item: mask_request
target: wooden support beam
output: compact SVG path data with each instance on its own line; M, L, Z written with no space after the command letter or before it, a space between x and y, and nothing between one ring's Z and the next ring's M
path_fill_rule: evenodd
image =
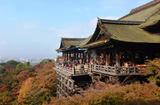
M68 60L68 51L67 54L67 59L65 60Z
M88 58L89 60L89 54L87 52L86 57L86 63L89 63Z
M107 54L106 57L106 66L110 66L110 54Z
M88 63L90 63L90 59L91 57L90 52L88 52Z
M71 62L71 52L69 52L69 58L68 58Z
M104 62L104 54L101 54L100 57L100 64L103 64Z
M76 54L76 59L78 59L78 51Z
M135 52L131 52L131 58L132 66L135 66L136 65L135 58Z
M80 59L82 59L82 53L80 51Z
M119 67L120 67L120 55L117 51L116 56L116 66Z
M83 57L85 56L83 51L82 55L83 53L83 56L82 60L83 58L82 62L85 63L86 63L85 58L87 57Z
M100 55L99 57L96 53L96 61L99 65L100 63Z
M109 82L113 81L112 80L112 76L109 76Z

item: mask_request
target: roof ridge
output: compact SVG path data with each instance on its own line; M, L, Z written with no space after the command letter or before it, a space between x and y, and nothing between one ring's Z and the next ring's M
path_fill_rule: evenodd
M87 38L67 38L61 37L61 39L72 40L78 40L82 39L82 40Z
M160 2L160 0L156 0L152 1L141 6L134 9L132 9L130 13L133 13L138 12L142 10L150 7Z
M160 3L160 0L154 0L148 3L144 4L143 5L131 10L130 13L120 18L121 19L125 18L126 17L141 11L145 9L150 8L150 7L155 5L159 3Z
M104 23L111 24L120 24L133 25L138 25L144 22L145 21L136 21L122 20L117 20L103 19L98 19L98 22L101 24L106 24Z

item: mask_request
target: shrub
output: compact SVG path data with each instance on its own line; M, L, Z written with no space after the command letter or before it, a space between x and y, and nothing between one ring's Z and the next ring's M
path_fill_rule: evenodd
M3 67L1 70L0 68L0 74L2 74L6 71Z

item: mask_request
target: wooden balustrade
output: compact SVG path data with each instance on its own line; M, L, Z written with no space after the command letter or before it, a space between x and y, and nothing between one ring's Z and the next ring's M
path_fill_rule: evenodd
M144 70L145 66L140 66L126 67L121 67L111 66L97 65L93 65L89 66L91 67L91 72L96 72L108 74L113 75L128 75L131 74L133 75L136 74L134 75L138 74L142 74L143 72L143 68Z
M73 74L74 75L83 74L87 74L88 70L88 68L82 67L77 68L75 69L76 68L71 68L63 66L59 64L56 64L56 68L57 68L67 73Z
M56 67L57 68L65 72L75 75L80 75L87 74L89 72L96 72L112 75L133 75L142 74L143 72L143 68L144 70L145 66L138 66L126 67L120 66L122 67L112 66L98 65L94 65L94 64L86 66L86 67L81 65L80 67L72 68L72 69L68 67L65 67L61 65L57 64Z

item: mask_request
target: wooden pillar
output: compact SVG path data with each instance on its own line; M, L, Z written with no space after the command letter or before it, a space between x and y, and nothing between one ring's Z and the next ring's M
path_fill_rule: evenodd
M65 58L65 55L63 51L62 54L62 58Z
M89 54L87 53L85 58L84 56L84 58L87 64L88 62L89 64L88 60Z
M99 57L96 53L96 60L98 61L96 61L99 65L100 63L100 55Z
M82 62L85 63L86 63L86 57L83 56L85 56L83 51L82 55L83 54L82 60L83 58Z
M81 60L81 55L82 53L80 51L80 58Z
M64 57L65 53L64 55L64 51L62 54L62 57Z
M76 58L78 59L78 51L76 54Z
M68 58L70 62L71 60L71 52L69 52L69 58Z
M116 56L116 63L117 67L120 67L120 55L117 51Z
M76 52L74 52L74 61L76 58Z
M90 63L91 59L91 55L89 51L88 53L88 63Z
M106 66L110 66L110 54L107 54L106 57Z
M104 62L104 54L101 54L100 61L103 65Z
M67 59L65 60L68 60L68 51L67 54Z
M66 61L67 55L65 51L65 57L64 57Z
M101 58L101 63L104 64L104 58Z
M135 66L136 65L135 58L135 52L131 52L131 61L132 59L131 63L132 61L132 66Z
M71 59L71 52L69 52L69 56Z

